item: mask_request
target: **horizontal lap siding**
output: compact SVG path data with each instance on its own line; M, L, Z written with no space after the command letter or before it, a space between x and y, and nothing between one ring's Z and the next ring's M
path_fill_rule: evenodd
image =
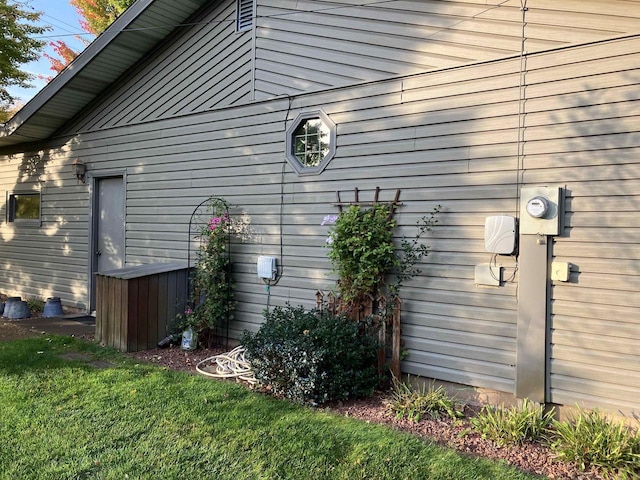
M53 265L52 274L69 276L54 286L71 293L86 267L88 190L76 185L63 164L79 156L96 175L126 169L126 262L132 264L187 259L188 223L193 208L211 194L227 198L236 226L231 252L238 305L230 333L237 338L244 329L256 330L262 322L265 305L314 304L315 290L331 290L335 280L324 248L328 227L319 225L326 214L336 213L336 190L348 202L358 186L361 200L372 198L375 187L382 187L381 199L391 199L396 189L402 189L398 235L413 235L416 220L442 204L438 225L426 241L432 251L421 266L423 273L403 288L403 339L408 355L402 365L405 372L509 392L513 390L516 336L517 283L510 281L498 289L474 285L474 266L491 261L483 246L485 216L517 213L518 179L527 184L562 184L569 192L566 236L556 239L555 257L579 265L571 284L554 284L551 383L554 400L582 399L606 372L608 355L618 359L623 370L637 361L631 341L614 342L623 336L634 339L638 305L629 293L637 287L638 270L635 225L630 225L638 189L636 114L632 102L637 99L636 39L529 56L527 60L524 158L517 158L519 58L311 94L102 129L85 132L43 154L60 156L46 170L43 211L51 228L50 249L38 253L42 235L9 244L20 255ZM322 175L298 177L284 160L285 131L300 112L322 108L338 126L336 155ZM274 255L281 261L283 279L271 289L270 300L254 270L258 255ZM514 275L515 260L502 256L506 279ZM68 256L74 268L57 268L55 255ZM597 361L589 365L579 353L586 344ZM396 2L406 8L454 2ZM598 219L592 200L611 214ZM46 276L35 274L28 282L46 284ZM622 385L615 385L613 397L620 401ZM608 334L608 338L600 348L594 340ZM615 259L624 259L614 271L609 270ZM73 194L62 196L60 186ZM4 225L3 236L12 233Z
M637 410L637 399L640 395L640 352L637 347L640 340L640 261L638 211L640 203L640 143L638 97L640 41L636 38L572 51L570 55L560 55L570 61L571 65L558 65L554 55L533 56L528 60L526 118L523 177L526 183L562 185L567 191L565 227L562 235L554 239L553 250L554 260L574 264L569 282L553 282L549 350L549 393L551 402L560 404L598 406L628 414ZM608 55L613 61L598 61ZM565 73L570 69L572 74L569 79Z
M103 94L91 112L80 117L67 131L90 130L126 124L134 124L151 120L213 109L217 107L248 102L251 98L251 62L252 40L251 33L235 34L235 0L216 1L189 21L192 26L178 30L125 78L116 83L109 92Z
M0 156L0 220L0 292L9 295L19 295L24 299L33 297L43 300L52 296L60 297L64 306L83 306L87 295L87 271L86 267L87 247L88 202L85 186L77 182L69 166L65 164L66 156L59 148L9 156ZM35 227L6 222L8 192L21 193L41 193L41 225ZM34 163L34 156L37 152L40 156Z
M255 98L268 98L274 95L293 94L356 83L424 72L518 55L521 47L522 17L520 1L432 0L363 3L355 0L307 0L295 2L258 0L256 37L255 84ZM551 0L528 0L526 16L526 50L531 53L564 46L598 41L638 32L640 28L640 12L635 1L574 0L559 2Z
M396 217L400 225L399 234L413 235L416 222L440 203L443 207L438 226L428 240L432 252L421 267L425 273L407 284L403 294L404 343L409 354L403 366L406 372L510 391L514 376L516 289L512 282L499 289L475 287L474 266L491 261L482 241L485 215L515 212L516 146L518 61L491 64L415 78L408 82L392 81L314 95L224 109L183 117L82 134L71 146L70 157L80 156L94 174L126 168L127 194L126 261L130 264L187 259L188 220L194 207L209 195L223 196L231 203L231 214L238 223L231 250L238 303L236 319L229 330L236 338L245 329L255 330L262 321L267 300L273 305L295 304L314 305L316 290L330 291L335 282L324 246L328 228L320 225L324 216L335 212L336 191L341 191L343 200L351 200L355 186L361 189L361 199L372 198L375 187L382 188L381 199L391 199L399 187L403 204ZM322 175L298 177L284 160L284 132L299 112L322 107L338 126L336 157ZM285 276L272 288L270 301L254 270L258 255L278 256ZM515 267L512 258L501 259L509 276ZM490 76L492 85L476 81Z

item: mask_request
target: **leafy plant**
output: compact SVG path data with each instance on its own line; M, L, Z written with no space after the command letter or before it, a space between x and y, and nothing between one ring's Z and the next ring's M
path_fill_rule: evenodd
M31 312L42 312L44 309L45 302L39 299L31 297L33 298L30 298L26 299L26 302Z
M370 325L363 322L355 322L342 315L334 315L326 311L306 310L302 307L275 307L271 312L264 313L266 320L257 333L245 332L242 341L256 378L262 384L271 388L273 392L300 403L321 404L331 400L342 400L371 394L378 381L375 355L378 345L376 337Z
M364 300L368 296L376 296L384 280L386 273L393 269L397 264L393 242L393 230L396 225L389 207L383 204L377 204L366 210L358 206L352 206L339 215L330 233L330 250L328 255L339 278L338 288L343 303L348 306L356 304Z
M223 199L215 198L207 206L207 210L210 214L210 218L200 229L198 236L202 245L197 253L196 263L192 275L192 288L190 305L184 315L178 319L178 324L182 329L190 326L202 332L207 330L211 333L220 320L228 321L232 319L234 306L230 267L231 263L228 249L231 224L228 212L228 203Z
M416 266L429 252L428 247L422 242L422 238L428 234L437 223L436 215L440 212L441 206L437 205L430 214L424 216L416 223L417 231L413 237L402 236L400 248L396 253L397 258L396 267L393 272L394 274L394 281L389 285L389 290L393 296L399 295L400 290L404 283L423 272Z
M524 399L521 406L503 407L485 406L476 416L470 419L471 424L484 438L492 440L501 446L522 443L527 440L535 440L540 439L552 422L554 413L553 409L545 412L543 405L537 406L528 399Z
M422 217L417 223L418 231L413 238L402 237L399 249L394 244L393 230L397 225L390 206L377 203L366 209L356 205L352 206L336 217L331 217L331 222L326 222L328 216L322 224L333 222L327 243L334 272L339 276L338 289L342 303L348 309L357 305L371 297L388 296L393 297L397 296L404 282L422 272L415 266L428 254L428 247L420 241L433 227L437 222L435 215L441 210L438 205L430 215ZM386 277L391 274L395 277L389 285ZM393 305L388 300L386 305Z
M403 382L394 377L392 378L393 386L390 397L385 403L387 412L394 414L398 418L405 418L415 422L419 421L426 415L432 418L436 419L440 418L444 415L453 419L457 419L463 417L462 405L449 396L442 386L435 387L433 383L425 384L421 387L417 389L408 382Z
M578 407L577 412L569 421L553 421L554 434L550 447L560 459L574 462L583 470L590 466L597 467L610 476L620 479L640 478L640 430L634 430L622 422L613 422L596 409L591 411L583 410Z

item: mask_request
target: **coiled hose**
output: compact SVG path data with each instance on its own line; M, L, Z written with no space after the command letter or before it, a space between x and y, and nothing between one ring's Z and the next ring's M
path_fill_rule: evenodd
M235 378L246 382L253 385L257 382L249 363L245 358L246 349L240 345L229 352L207 358L199 362L196 366L196 371L205 376L216 378Z

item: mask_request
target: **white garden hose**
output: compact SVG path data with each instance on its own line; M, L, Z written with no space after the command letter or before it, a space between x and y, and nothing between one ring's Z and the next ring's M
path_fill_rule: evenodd
M246 349L242 346L238 346L228 353L213 356L200 361L196 366L196 371L203 375L215 378L235 378L246 382L252 385L256 383L256 380L249 363L245 358ZM201 368L204 363L208 365Z

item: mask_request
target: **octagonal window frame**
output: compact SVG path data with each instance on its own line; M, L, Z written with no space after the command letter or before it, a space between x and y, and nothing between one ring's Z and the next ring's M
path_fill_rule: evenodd
M323 110L316 110L300 113L286 131L286 160L294 169L298 175L317 175L323 172L335 155L336 145L336 125ZM304 166L295 154L295 133L302 124L307 120L319 119L329 130L329 149L318 165L314 166Z

